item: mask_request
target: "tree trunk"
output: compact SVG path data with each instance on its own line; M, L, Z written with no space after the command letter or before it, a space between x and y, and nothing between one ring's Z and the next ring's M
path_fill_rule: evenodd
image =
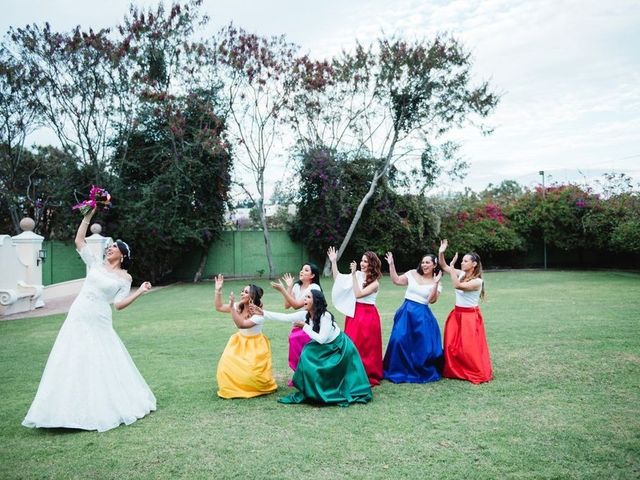
M209 244L207 244L203 249L199 266L194 276L193 283L197 283L201 281L204 269L205 266L208 258Z
M361 217L364 208L376 190L378 181L387 174L390 167L395 145L398 139L398 131L394 129L394 134L387 157L384 164L380 170L376 170L372 179L370 187L358 206L348 230L337 252L337 260L340 259L350 240ZM327 276L331 274L330 262L327 257L323 271L323 275Z
M328 257L326 257L325 262L323 269L323 273L322 271L323 276L328 277L332 276L331 262L330 261Z
M265 246L269 269L269 279L275 279L275 270L273 262L272 254L271 245L267 222L266 213L264 206L262 202L260 202L260 207L261 223L262 223Z
M14 230L14 235L18 235L21 233L21 229L19 224L21 220L19 216L18 209L14 206L9 206L9 209L12 223Z

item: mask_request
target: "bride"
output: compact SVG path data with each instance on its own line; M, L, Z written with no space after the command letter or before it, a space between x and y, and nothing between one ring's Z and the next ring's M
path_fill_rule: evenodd
M151 289L151 283L145 282L134 292L129 294L132 278L126 271L131 262L131 253L127 243L117 239L106 251L106 261L92 253L85 240L87 228L94 213L95 209L84 217L75 237L76 248L89 269L86 279L79 294L73 303L51 351L34 400L22 424L27 427L64 428L104 431L114 428L122 423L131 424L156 409L156 399L136 367L112 325L111 302L118 311L125 308L140 296Z

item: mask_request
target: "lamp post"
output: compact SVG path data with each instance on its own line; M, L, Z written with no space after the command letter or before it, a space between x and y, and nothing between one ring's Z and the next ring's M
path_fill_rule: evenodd
M547 258L546 237L544 230L543 232L543 256L544 268L546 271L547 267ZM544 200L546 197L545 178L545 174L544 170L540 170L538 175L541 175L542 179L542 194Z

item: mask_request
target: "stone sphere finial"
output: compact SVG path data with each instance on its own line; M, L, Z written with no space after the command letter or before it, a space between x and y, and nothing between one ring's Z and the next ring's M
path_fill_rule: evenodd
M102 230L102 229L101 225L97 223L93 223L90 227L90 232L91 230L92 234L97 234L97 235L101 234Z
M19 225L20 227L24 232L29 231L33 231L35 227L35 222L32 218L28 217L24 217L20 222Z

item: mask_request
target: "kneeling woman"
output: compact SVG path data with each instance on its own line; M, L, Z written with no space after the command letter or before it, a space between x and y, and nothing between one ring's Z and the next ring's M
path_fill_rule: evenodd
M281 403L291 404L298 403L316 403L332 405L347 406L353 403L368 403L372 398L372 392L366 372L359 354L352 341L337 326L332 315L327 309L327 304L323 293L318 290L309 290L304 297L304 311L288 314L282 314L264 311L264 318L268 320L292 321L303 329L312 340L303 348L293 379L293 384L299 391L277 400Z
M272 372L272 357L269 339L262 332L264 318L260 315L251 314L249 305L262 306L261 299L263 292L261 288L255 285L247 285L241 293L237 306L232 292L230 296L230 301L228 305L222 305L221 292L224 280L221 274L215 280L215 306L217 311L230 313L239 330L229 340L219 361L217 369L218 396L225 398L250 398L274 392L277 388Z

